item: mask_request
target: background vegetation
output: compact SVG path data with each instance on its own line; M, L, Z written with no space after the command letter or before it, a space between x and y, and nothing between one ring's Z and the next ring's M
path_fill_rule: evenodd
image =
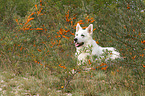
M29 95L52 96L69 95L80 96L78 95L89 96L108 96L125 95L129 96L131 95L144 96L145 86L145 75L144 77L145 69L145 61L144 57L145 49L145 19L145 15L144 11L145 7L145 0L79 0L75 1L69 0L22 0L0 0L0 71L0 94L5 95L13 96L18 95L22 96ZM94 33L93 37L100 46L112 46L116 48L121 54L124 60L119 60L104 62L106 61L92 63L89 59L87 66L92 67L92 70L86 72L81 68L84 66L77 66L76 59L74 55L75 49L73 42L74 35L75 31L75 24L80 23L85 29L91 22L94 26ZM77 73L72 75L72 69L75 69Z

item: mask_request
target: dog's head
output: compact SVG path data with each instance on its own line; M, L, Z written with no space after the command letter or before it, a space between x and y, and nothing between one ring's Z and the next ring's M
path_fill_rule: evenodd
M93 24L90 24L87 28L83 30L79 23L78 23L76 27L76 31L74 41L76 47L86 46L84 45L87 44L89 40L92 40L93 26Z

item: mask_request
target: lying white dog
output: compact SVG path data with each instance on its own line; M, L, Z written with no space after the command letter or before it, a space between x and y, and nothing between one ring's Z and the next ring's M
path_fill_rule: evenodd
M107 51L112 53L108 53L108 58L107 56L106 60L111 59L121 58L120 57L120 53L114 50L116 49L112 47L102 47L97 44L95 40L94 41L92 37L93 33L93 26L91 23L84 31L82 28L79 24L79 22L76 27L76 31L74 41L77 53L76 51L76 55L78 59L78 65L82 65L81 64L86 62L88 57L97 56L99 58L101 57L103 53Z

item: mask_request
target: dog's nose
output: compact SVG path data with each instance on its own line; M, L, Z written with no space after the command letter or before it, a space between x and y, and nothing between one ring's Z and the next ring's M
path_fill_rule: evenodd
M76 43L78 39L76 38L74 38L74 40Z

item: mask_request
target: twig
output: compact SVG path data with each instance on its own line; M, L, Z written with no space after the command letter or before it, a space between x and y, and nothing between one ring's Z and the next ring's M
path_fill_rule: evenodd
M75 75L76 74L80 71L76 71L73 75L72 73L72 77L71 75L70 77L67 81L67 83L64 87L64 91L65 90L67 86L68 86L70 82L73 78Z

